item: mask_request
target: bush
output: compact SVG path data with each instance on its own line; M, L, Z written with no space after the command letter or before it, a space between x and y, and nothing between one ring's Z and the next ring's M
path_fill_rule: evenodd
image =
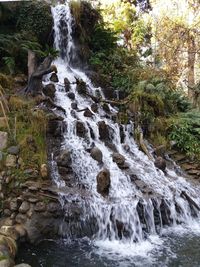
M45 1L22 1L21 4L18 9L19 15L17 23L18 28L20 31L24 31L33 35L38 39L41 44L44 44L48 38L51 32L52 28L52 17L50 7Z

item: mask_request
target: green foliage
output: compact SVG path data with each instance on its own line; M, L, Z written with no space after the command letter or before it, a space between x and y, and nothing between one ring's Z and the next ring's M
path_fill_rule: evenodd
M176 118L172 121L171 127L169 128L170 132L169 137L172 140L176 142L176 146L182 151L193 157L200 157L200 113L196 111L189 111L191 112L181 114Z
M7 68L8 68L9 74L12 74L10 75L14 74L15 70L15 59L12 57L3 57L3 59Z
M20 6L18 10L19 14L17 25L20 31L24 31L31 34L37 38L41 43L45 42L49 35L51 31L52 25L52 19L50 7L45 1L22 1Z

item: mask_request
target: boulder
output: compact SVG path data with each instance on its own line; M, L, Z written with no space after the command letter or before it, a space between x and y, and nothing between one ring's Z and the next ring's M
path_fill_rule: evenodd
M8 154L14 155L18 155L20 151L20 150L19 146L12 146L7 149Z
M87 89L86 84L83 80L77 80L77 88L76 88L79 94L86 94L87 93Z
M46 209L46 204L43 202L37 202L34 208L35 211L40 212L44 212Z
M72 102L71 104L71 108L75 110L77 110L78 106L76 102Z
M59 82L58 77L56 73L52 73L50 79L52 82L58 82L58 80Z
M17 157L14 155L8 154L6 158L5 166L8 167L12 167L10 168L15 167L16 167L17 161Z
M101 195L105 197L106 196L109 194L110 182L111 182L110 179L110 173L108 169L103 169L103 170L99 172L99 175L98 173L96 180L97 178L97 192L101 194Z
M71 152L67 150L61 150L60 154L56 159L57 165L63 167L70 167L72 162L71 159Z
M109 128L107 124L103 121L101 121L98 123L99 133L100 140L104 141L108 141L110 138L109 132Z
M43 92L44 94L52 99L54 99L56 90L55 87L55 85L51 83L47 85L43 88Z
M6 132L0 131L0 150L2 150L6 148L8 143L8 133Z
M164 158L163 160L163 158L159 156L160 157L157 157L154 163L155 166L164 172L165 172L166 166L166 162Z
M92 158L97 161L97 162L102 163L103 154L102 153L100 149L96 147L93 147L90 152Z
M125 157L119 153L114 153L112 154L113 162L115 162L119 167L123 167L123 166L125 162Z
M23 201L25 202L22 202L21 206L19 208L19 212L23 213L23 214L27 212L29 210L30 206L30 205L27 201Z
M83 115L86 117L90 117L90 118L94 115L88 108L84 111Z
M70 88L70 83L68 79L66 78L64 78L64 84L66 93L67 92L69 92Z
M76 124L76 132L77 136L84 138L87 132L86 128L85 127L83 122L79 121L77 121Z
M91 110L95 113L99 112L98 111L98 104L97 103L93 103L91 106Z
M0 267L12 267L14 263L13 260L9 259L4 259L0 261ZM6 255L5 256L6 258Z
M69 92L68 94L67 92L67 96L72 100L75 100L75 94L73 92Z
M106 112L110 113L110 109L108 104L106 103L105 102L102 106L103 110Z

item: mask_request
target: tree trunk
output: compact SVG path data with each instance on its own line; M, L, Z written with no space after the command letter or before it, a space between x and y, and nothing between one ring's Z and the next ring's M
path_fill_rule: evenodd
M37 64L36 61L36 55L33 51L29 50L28 51L28 78L30 78L32 74L33 74L36 69Z
M51 56L49 56L44 59L44 60L36 69L31 75L28 81L28 85L27 86L24 90L24 92L26 95L28 94L32 96L37 96L38 94L42 94L43 86L42 82L43 76L54 71L57 72L57 70L55 66L51 65L51 63L53 59Z
M192 102L194 101L194 97L193 88L195 84L195 76L194 69L196 53L196 47L194 37L192 35L188 34L188 96Z

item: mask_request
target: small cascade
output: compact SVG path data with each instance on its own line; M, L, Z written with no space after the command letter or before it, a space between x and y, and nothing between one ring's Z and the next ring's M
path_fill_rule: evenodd
M107 109L99 104L95 103L91 97L87 97L81 93L77 80L82 80L86 85L86 90L90 95L95 96L100 93L103 98L102 89L94 87L91 81L81 69L75 68L71 65L71 58L76 57L72 34L72 26L73 20L68 3L51 7L54 21L55 48L60 51L60 57L53 62L57 66L59 83L55 83L56 89L56 102L65 109L66 113L64 120L67 126L63 138L61 153L62 162L53 156L52 170L55 181L60 193L61 202L66 215L65 221L67 226L62 228L62 235L77 236L91 235L96 240L118 241L131 244L137 242L141 242L149 236L162 232L163 227L167 225L174 226L178 224L187 223L197 219L199 211L200 195L200 189L186 181L183 177L179 176L172 170L168 169L166 175L154 166L154 162L150 160L138 147L132 136L133 128L132 124L121 126L112 120L112 116L118 112L108 104ZM71 209L76 213L71 216ZM68 87L66 91L66 80Z

